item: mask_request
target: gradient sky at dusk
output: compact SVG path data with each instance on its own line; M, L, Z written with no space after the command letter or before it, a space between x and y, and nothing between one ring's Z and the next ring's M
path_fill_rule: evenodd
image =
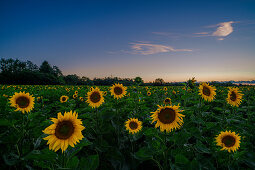
M30 0L24 1L0 0L0 57L9 58L17 58L24 61L29 60L39 65L46 59L51 65L57 65L65 74L75 74L92 78L96 77L115 76L133 78L140 75L145 81L152 81L156 78L162 78L166 81L184 81L194 76L200 81L219 80L250 80L255 79L255 0L192 1L174 0L170 1L152 0L128 0L102 1L92 0L88 1L44 0Z

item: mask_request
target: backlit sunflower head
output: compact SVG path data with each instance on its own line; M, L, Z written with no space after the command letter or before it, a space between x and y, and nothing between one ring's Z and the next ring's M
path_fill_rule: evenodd
M62 103L67 102L67 101L69 98L70 97L64 95L60 97L60 102Z
M55 151L55 152L61 148L62 152L66 150L70 144L71 148L72 147L78 143L76 142L78 142L84 138L81 131L86 128L82 126L82 122L81 119L77 119L78 115L78 113L70 111L71 112L65 112L63 116L62 113L58 113L58 118L51 118L51 120L54 124L51 125L46 128L43 132L48 135L50 135L42 139L47 140L48 140L47 144L49 144L49 149Z
M133 134L139 132L142 128L142 122L140 121L136 118L132 118L128 119L125 123L126 130L130 131L128 132Z
M164 104L168 105L166 104L171 105L171 99L170 98L166 98L164 101Z
M233 151L233 152L237 150L240 146L240 136L234 132L228 131L223 132L223 131L214 139L216 139L217 145L222 147L221 151L222 150L227 150L229 152Z
M185 117L185 115L178 113L183 111L178 109L180 108L179 104L178 106L158 106L159 108L154 112L150 112L154 114L151 115L152 121L152 123L156 121L155 128L160 127L160 131L164 132L166 129L166 132L170 132L174 129L178 129L182 126L183 122L183 117Z
M233 106L239 107L239 106L241 103L243 94L239 91L238 87L233 87L231 88L230 86L229 90L227 99L226 99L229 104Z
M15 92L15 93L10 99L11 106L16 108L15 112L16 111L21 111L24 115L24 112L30 112L34 107L34 102L35 98L31 95L28 93L22 92L18 92L20 93Z
M78 95L78 91L75 91L75 94Z
M167 91L167 87L164 87L163 90L166 91Z
M86 102L93 108L99 107L103 102L104 104L104 101L103 92L97 87L94 89L92 86L90 90L87 94L87 100Z
M216 92L215 93L216 89L214 86L211 86L207 83L202 83L201 85L200 83L199 90L199 95L201 95L201 96L205 101L209 101L210 102L215 98Z
M78 98L81 100L79 101L84 101L83 97Z
M125 96L127 92L126 89L127 91L127 87L125 87L121 84L117 83L118 84L114 84L110 89L111 95L115 96L113 97L119 99Z

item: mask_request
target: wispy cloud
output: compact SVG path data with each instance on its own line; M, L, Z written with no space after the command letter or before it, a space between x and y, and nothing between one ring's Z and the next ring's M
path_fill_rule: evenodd
M216 31L211 34L214 36L225 37L232 33L233 32L233 28L231 24L235 22L231 21L228 21L230 22L223 22L218 24L219 27L218 27Z
M209 36L220 37L216 39L219 40L224 40L224 36L225 37L231 34L234 30L232 25L233 23L237 23L239 22L230 21L228 22L222 22L215 25L211 25L206 27L207 28L212 28L217 27L216 31L212 32L206 32L192 33L195 34L194 37L202 37Z
M176 49L170 46L162 45L158 44L142 43L130 43L132 44L131 47L132 51L133 49L133 53L138 54L147 55L160 53L173 52L189 52L193 50L189 49Z
M208 35L210 33L206 32L198 32L200 33L195 33L193 34L202 35Z

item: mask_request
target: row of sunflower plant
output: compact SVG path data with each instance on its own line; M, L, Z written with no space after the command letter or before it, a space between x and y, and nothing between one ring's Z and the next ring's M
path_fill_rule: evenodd
M254 142L253 130L255 104L255 95L253 87L241 87L242 91L237 87L217 87L217 96L215 87L206 83L202 83L197 87L193 78L190 86L148 87L133 86L126 87L118 83L109 88L105 86L100 87L78 86L25 86L5 85L1 86L1 118L0 125L4 127L1 132L1 145L5 147L2 152L4 163L3 168L12 167L40 168L55 169L59 168L86 169L175 169L184 168L197 169L232 168L230 167L254 168L254 145L248 146ZM47 149L45 144L49 145Z

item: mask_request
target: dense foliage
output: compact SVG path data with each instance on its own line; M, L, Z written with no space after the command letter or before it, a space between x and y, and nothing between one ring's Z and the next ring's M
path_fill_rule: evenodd
M1 169L38 169L42 168L49 169L67 168L76 169L155 169L255 169L255 138L254 134L255 112L255 89L251 86L239 87L244 95L241 105L237 107L230 106L226 101L228 91L228 87L216 86L216 98L211 102L204 102L198 94L198 87L189 85L185 86L150 87L132 86L127 87L127 95L119 100L113 98L109 91L109 86L98 86L104 93L105 102L99 108L93 109L85 102L87 94L92 86L64 86L48 85L44 86L18 85L2 85L0 95L0 145L1 149L0 153L2 158ZM51 124L50 118L57 118L57 113L71 110L77 112L85 127L83 131L83 140L73 148L69 146L64 153L51 151L43 138L46 136L42 131ZM162 132L152 124L151 113L155 111L159 105L163 105L163 101L167 97L171 98L172 105L180 105L184 119L184 123L182 127L169 133ZM23 114L10 106L9 99L16 92L27 91L36 98L34 108L30 113ZM240 148L235 152L221 151L221 147L216 145L215 138L220 132L230 130L238 133L241 137ZM129 134L124 125L125 121L133 117L138 118L142 123L142 130L135 134ZM64 95L69 97L67 102L61 103L59 98ZM75 90L78 96L74 98ZM152 95L147 95L149 90Z

